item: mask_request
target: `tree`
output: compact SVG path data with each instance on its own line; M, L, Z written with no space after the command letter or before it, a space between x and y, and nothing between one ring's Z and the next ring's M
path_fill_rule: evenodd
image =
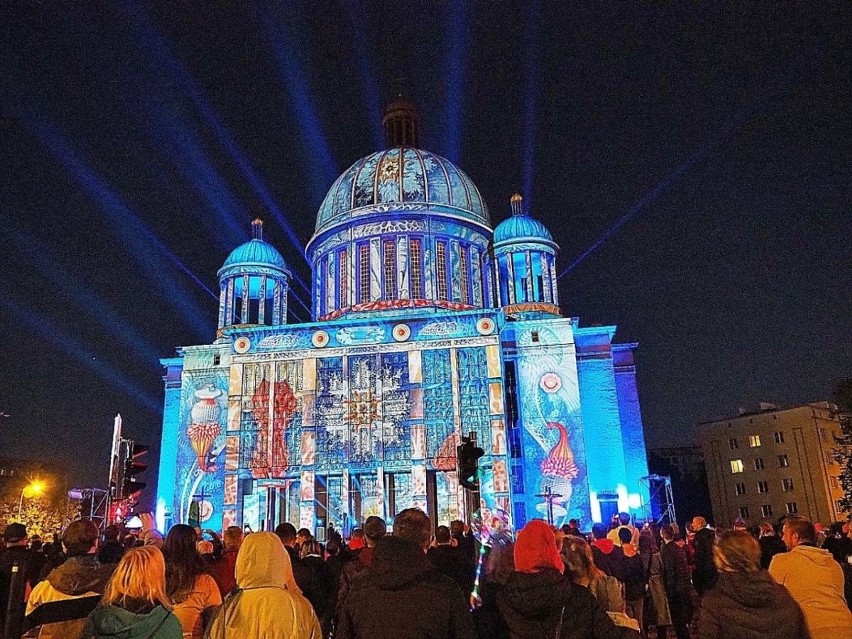
M15 522L23 523L27 528L28 535L38 535L44 538L53 533L58 533L69 523L78 518L79 513L76 507L63 493L52 497L48 495L23 500L22 506L19 498L8 496L0 501L0 530L4 529L9 524Z
M847 378L838 383L833 392L833 400L838 410L837 414L841 425L841 435L837 442L838 446L835 450L835 457L841 466L841 473L839 479L844 496L839 500L838 505L847 513L852 512L852 378Z

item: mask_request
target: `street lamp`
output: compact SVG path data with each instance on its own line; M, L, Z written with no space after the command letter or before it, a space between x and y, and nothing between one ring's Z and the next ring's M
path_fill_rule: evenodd
M41 480L34 480L22 489L19 503L18 520L20 521L22 517L22 509L24 497L31 498L40 496L46 491L46 484Z

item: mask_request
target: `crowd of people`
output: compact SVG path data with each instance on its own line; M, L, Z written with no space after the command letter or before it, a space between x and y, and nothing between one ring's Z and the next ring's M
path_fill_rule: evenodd
M42 639L302 639L445 638L666 639L753 639L835 639L852 636L852 520L825 532L803 517L789 517L777 529L767 521L752 531L739 519L731 530L711 529L703 517L695 517L682 532L676 524L636 527L625 512L608 525L596 524L586 536L573 520L559 529L533 519L511 540L482 549L461 520L434 527L428 516L419 509L405 509L396 516L390 529L380 517L370 517L346 539L331 529L324 545L309 532L284 521L273 532L244 533L239 527L229 527L220 535L178 523L164 536L154 530L129 535L112 526L101 532L92 521L74 521L57 540L44 544L17 522L6 527L0 552L0 623L20 609L35 626L26 636ZM26 588L13 588L12 571L22 574Z

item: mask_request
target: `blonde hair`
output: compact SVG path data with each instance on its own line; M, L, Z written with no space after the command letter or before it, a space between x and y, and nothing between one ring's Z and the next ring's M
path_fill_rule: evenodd
M153 545L129 549L124 555L118 564L107 585L101 602L102 606L113 604L126 598L143 599L155 604L171 604L166 592L165 569L165 562L162 552Z
M717 569L727 572L737 572L754 573L760 570L761 549L758 542L748 533L744 531L726 531L717 538L713 548L713 558Z

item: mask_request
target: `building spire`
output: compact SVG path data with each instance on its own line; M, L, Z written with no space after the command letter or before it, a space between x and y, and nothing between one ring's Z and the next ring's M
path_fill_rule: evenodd
M252 239L262 240L263 238L262 236L263 224L262 220L258 217L253 220L251 225L252 227Z
M387 147L391 148L403 146L418 148L419 144L419 115L413 102L401 95L388 106L383 117L382 123Z
M516 193L510 198L511 208L512 216L523 215L523 208L522 203L523 199L521 195Z

